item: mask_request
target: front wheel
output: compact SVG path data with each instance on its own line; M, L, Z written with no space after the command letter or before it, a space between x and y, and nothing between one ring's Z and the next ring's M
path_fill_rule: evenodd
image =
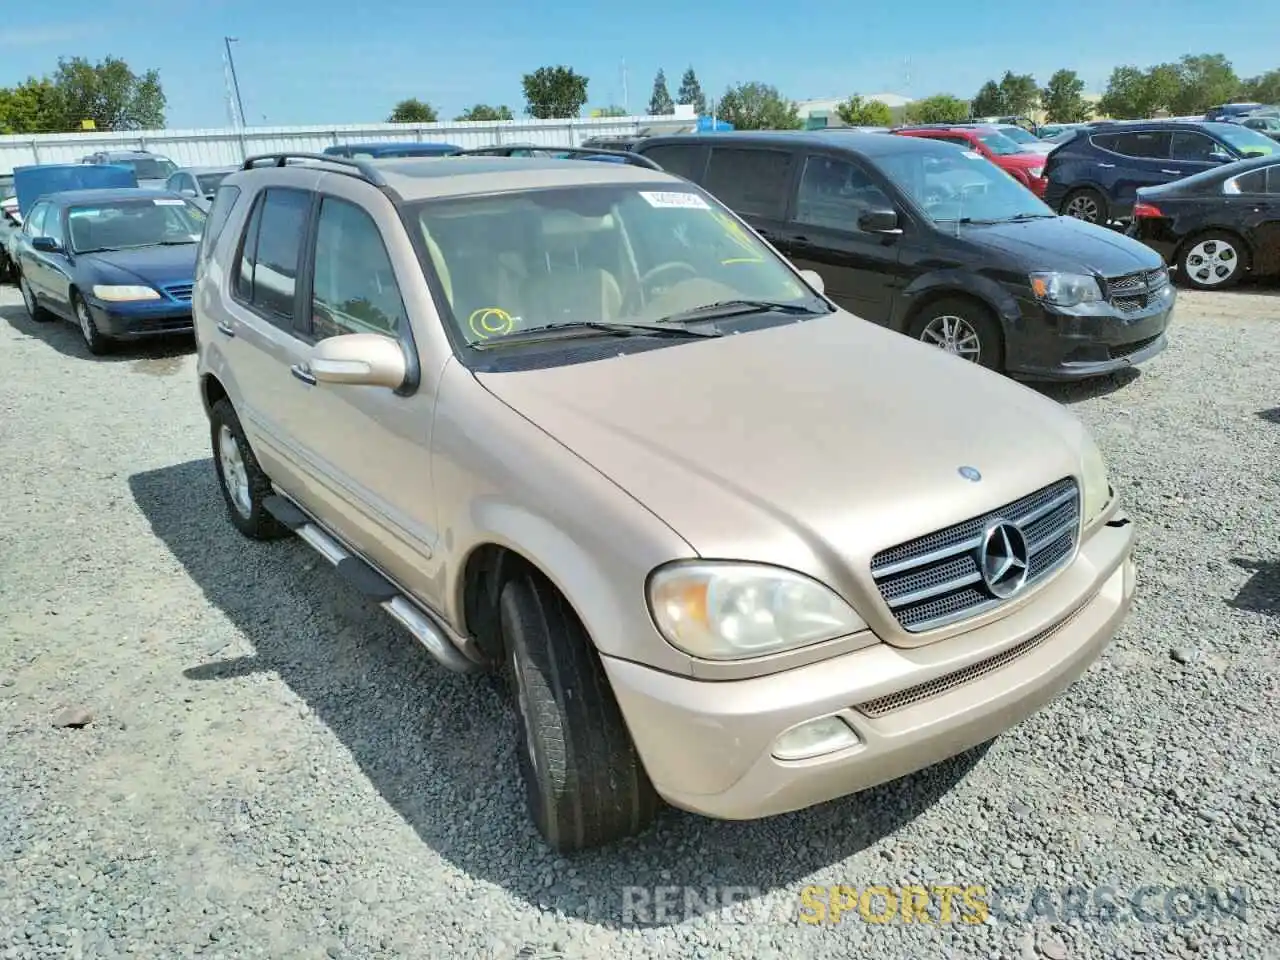
M1212 231L1192 238L1183 246L1178 258L1178 273L1191 288L1202 290L1220 290L1236 285L1248 270L1248 251L1240 237L1223 231Z
M224 397L213 404L210 410L211 437L215 470L231 521L241 533L252 539L266 540L284 536L289 531L273 517L264 505L265 499L274 493L271 482L259 465L246 437L231 402Z
M499 599L499 613L506 654L506 674L516 707L518 734L517 747L530 815L547 843L557 852L573 852L612 842L644 831L655 815L660 803L639 759L613 693L587 633L563 596L549 583L535 573L520 573L505 583Z
M112 343L98 328L84 299L78 294L72 294L73 306L84 341L88 350L95 355L103 355L110 350Z
M1003 359L1003 339L1000 328L988 309L973 301L962 298L945 298L927 304L908 327L907 334L913 338L990 369L1000 370Z

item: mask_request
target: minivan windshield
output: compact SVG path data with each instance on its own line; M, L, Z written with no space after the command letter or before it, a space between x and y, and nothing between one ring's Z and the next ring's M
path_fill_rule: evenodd
M595 324L678 324L717 315L717 311L792 314L829 312L830 307L808 287L768 248L712 197L686 183L600 184L424 201L406 206L406 214L416 225L448 301L459 336L468 344L498 347L507 335Z
M1215 124L1214 131L1224 141L1244 157L1264 156L1277 152L1277 142L1256 131L1238 124Z
M950 149L935 151L905 151L878 157L880 169L935 222L1002 222L1011 220L1054 217L1054 212L1030 191L1006 172L975 152Z

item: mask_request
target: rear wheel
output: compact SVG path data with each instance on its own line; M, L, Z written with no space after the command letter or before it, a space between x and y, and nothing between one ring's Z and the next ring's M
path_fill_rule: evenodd
M959 297L948 297L927 303L918 313L906 331L909 336L990 369L1001 369L1003 364L1003 338L999 325L989 310L975 301Z
M1098 191L1092 188L1080 188L1069 193L1065 198L1060 210L1061 214L1083 220L1090 223L1104 225L1109 221L1108 205L1105 197Z
M112 345L112 341L100 332L85 301L78 293L72 293L72 302L81 332L87 348L93 355L101 355L107 353Z
M1178 273L1190 287L1202 290L1219 290L1231 287L1241 280L1249 268L1248 250L1240 237L1224 231L1211 231L1193 237L1183 245L1178 258Z
M591 640L565 599L550 583L535 573L521 571L505 583L500 595L499 614L506 655L506 675L515 702L518 728L517 748L530 814L546 842L558 852L571 852L605 844L642 832L655 816L660 802L641 764Z

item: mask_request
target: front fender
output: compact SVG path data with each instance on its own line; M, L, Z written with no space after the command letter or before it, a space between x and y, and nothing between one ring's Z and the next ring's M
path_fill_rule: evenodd
M906 330L920 305L943 294L954 294L971 296L983 302L1005 324L1015 324L1019 321L1020 313L1017 301L1005 286L992 278L961 269L945 269L921 275L905 288L902 295L903 308L894 327L901 333Z

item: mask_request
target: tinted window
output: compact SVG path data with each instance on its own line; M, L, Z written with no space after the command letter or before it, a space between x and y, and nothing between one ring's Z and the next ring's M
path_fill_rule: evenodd
M795 220L800 223L849 231L857 230L858 216L864 211L875 208L893 208L889 199L872 181L865 171L851 162L832 158L812 156L806 159L799 190Z
M1224 192L1231 193L1280 195L1280 165L1272 165L1237 177L1233 181L1229 181ZM1234 184L1234 190L1231 185Z
M1170 157L1175 160L1208 162L1212 160L1213 152L1222 150L1218 144L1210 138L1198 132L1186 131L1179 131L1172 134Z
M705 157L700 146L691 144L669 144L656 146L644 151L644 155L658 164L666 171L696 182L701 181L705 166Z
M237 186L224 186L217 190L204 227L198 254L198 261L204 261L208 257L228 219L241 191Z
M304 191L272 188L264 192L249 223L236 282L237 293L242 300L256 308L273 321L284 321L281 325L288 326L294 315L294 299L302 237L310 204L310 195Z
M1156 131L1149 132L1116 133L1093 136L1092 141L1095 145L1119 154L1136 158L1166 158L1169 154L1171 135L1167 132Z
M38 203L33 207L24 223L25 230L29 236L36 237L42 235L43 223L48 206L48 203Z
M725 148L712 148L705 184L706 188L726 205L740 214L781 219L785 211L787 190L794 159L792 154L781 151Z
M312 310L313 334L319 339L350 333L369 332L395 334L406 322L403 302L386 249L375 223L364 211L347 202L326 197L322 203L316 233Z

